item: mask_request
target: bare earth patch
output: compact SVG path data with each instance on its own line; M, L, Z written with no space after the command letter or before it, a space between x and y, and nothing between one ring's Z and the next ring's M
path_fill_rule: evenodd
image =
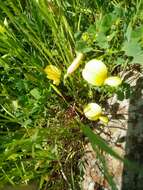
M143 129L142 125L143 121L143 90L142 92L143 86L143 80L141 74L135 71L126 73L123 77L134 89L133 95L130 99L126 99L122 101L117 100L116 96L108 100L108 103L112 109L111 112L111 119L108 125L103 130L99 128L95 128L94 131L102 137L112 148L114 150L122 157L124 157L136 163L143 168L141 160L143 160L143 155L141 147L143 151ZM131 171L126 168L122 162L107 154L104 154L109 173L113 176L116 185L118 190L143 190L143 174L136 171ZM85 147L85 154L83 158L85 165L84 171L83 190L110 190L111 188L108 184L101 171L96 157L96 152L92 148L89 142Z

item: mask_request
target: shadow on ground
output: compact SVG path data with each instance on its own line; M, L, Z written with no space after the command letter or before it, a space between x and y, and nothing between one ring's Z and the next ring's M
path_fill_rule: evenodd
M137 81L136 86L131 99L130 100L129 111L128 128L126 140L125 157L125 158L134 163L135 163L135 165L133 164L134 169L126 166L127 165L124 166L122 178L122 190L143 190L143 78L139 78Z

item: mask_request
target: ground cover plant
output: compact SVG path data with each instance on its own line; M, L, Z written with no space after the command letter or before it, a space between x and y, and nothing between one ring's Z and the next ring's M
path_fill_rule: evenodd
M18 185L35 183L38 189L64 190L71 189L81 189L81 185L83 174L82 168L84 164L82 162L83 148L86 142L85 135L90 140L96 152L104 174L110 184L112 189L116 189L116 185L107 170L102 150L117 158L122 160L99 136L93 133L91 129L93 122L104 126L108 124L108 114L104 106L107 99L116 93L118 98L122 100L132 95L132 91L130 87L121 77L120 73L133 69L143 63L143 4L141 0L131 1L103 1L59 0L1 0L0 5L0 115L0 185L2 189L6 185ZM89 66L89 62L94 64L103 65L100 67ZM92 70L98 71L99 68L99 72L92 72Z

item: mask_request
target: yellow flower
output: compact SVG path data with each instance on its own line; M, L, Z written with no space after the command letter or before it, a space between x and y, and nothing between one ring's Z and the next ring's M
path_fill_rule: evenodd
M86 64L84 69L83 70L82 75L85 80L89 83L96 86L100 86L104 84L104 82L107 77L107 75L108 71L106 66L103 62L99 60L94 59L92 60L91 60Z
M94 103L89 103L84 109L84 113L85 115L88 119L93 121L98 120L102 113L102 109L101 108L98 104Z
M99 120L105 124L108 124L109 120L107 119L109 118L103 115L102 114L102 110L101 106L97 105L99 104L93 103L89 103L84 109L84 113L86 117L90 120L94 121Z
M84 41L88 41L89 39L89 35L86 31L84 34L83 32L82 38Z
M108 124L109 120L107 116L103 116L103 115L99 117L99 120L105 124Z
M106 66L101 60L93 59L91 60L86 64L84 70L83 68L82 74L83 78L89 83L95 86L100 86L106 84L110 86L116 87L120 85L122 82L121 78L120 78L116 76L107 77L108 71L107 67Z
M114 87L115 87L119 86L122 82L121 78L116 76L110 76L112 77L108 77L104 82L104 84Z
M59 85L60 82L61 72L56 66L52 65L50 65L46 66L46 68L44 70L44 71L47 75L47 78L53 80L53 84L58 85Z
M1 24L0 26L0 33L2 33L2 34L6 31L5 26L4 28Z

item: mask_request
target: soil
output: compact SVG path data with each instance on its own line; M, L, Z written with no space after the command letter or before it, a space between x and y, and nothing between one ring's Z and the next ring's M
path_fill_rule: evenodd
M143 144L143 79L140 73L136 71L133 73L128 72L121 77L126 80L130 85L133 89L133 93L130 99L124 99L123 101L119 101L116 95L108 100L108 104L110 105L111 111L110 109L111 116L109 124L102 130L98 127L94 129L94 132L99 134L110 146L114 150L122 157L125 158L132 163L129 165L125 165L120 161L109 155L104 153L105 158L108 170L111 176L112 175L116 185L115 189L120 190L143 190ZM83 158L85 165L84 171L83 190L110 190L112 189L109 185L106 179L103 175L99 167L96 152L92 148L89 142L85 147L85 153Z

